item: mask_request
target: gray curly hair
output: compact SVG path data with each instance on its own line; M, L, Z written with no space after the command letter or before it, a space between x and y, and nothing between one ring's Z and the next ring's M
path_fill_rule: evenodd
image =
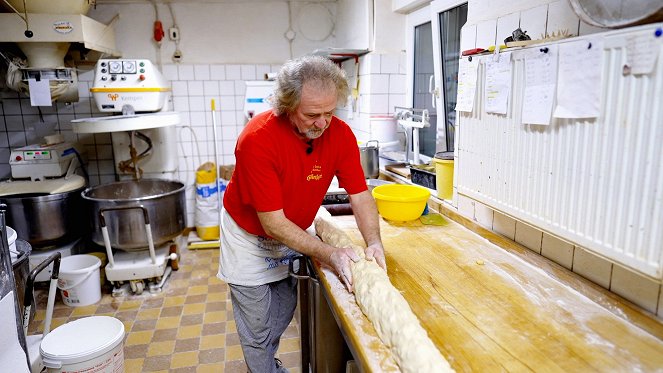
M276 86L272 100L272 106L276 115L280 115L284 114L289 115L295 111L301 102L301 94L303 89L304 83L309 83L321 88L335 88L337 95L337 103L343 106L347 103L347 98L349 94L349 87L345 72L326 57L308 55L292 60L288 61L283 65L278 74L276 82Z

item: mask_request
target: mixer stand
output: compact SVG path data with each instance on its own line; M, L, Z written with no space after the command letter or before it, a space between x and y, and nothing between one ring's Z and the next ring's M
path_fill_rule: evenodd
M174 268L168 262L177 258L177 245L171 241L154 249L156 260L152 261L146 250L134 251L129 252L116 250L113 255L114 263L107 264L105 269L106 273L106 277L113 285L113 291L112 295L115 297L131 294L141 295L146 286L150 293L159 293Z

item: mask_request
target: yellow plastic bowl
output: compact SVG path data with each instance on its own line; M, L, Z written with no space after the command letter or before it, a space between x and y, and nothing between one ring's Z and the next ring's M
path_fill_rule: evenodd
M378 186L373 189L372 194L375 199L379 214L385 219L395 221L407 221L414 220L420 217L424 211L427 201L430 196L430 192L426 189L420 186L401 184L388 184Z

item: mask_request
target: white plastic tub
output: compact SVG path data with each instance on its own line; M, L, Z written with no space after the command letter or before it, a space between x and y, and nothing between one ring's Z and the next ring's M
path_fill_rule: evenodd
M40 352L44 365L49 373L62 372L82 372L111 373L124 371L124 364L123 345L125 333L123 323L114 317L104 316L93 316L76 320L65 324L57 328L43 338L40 347Z

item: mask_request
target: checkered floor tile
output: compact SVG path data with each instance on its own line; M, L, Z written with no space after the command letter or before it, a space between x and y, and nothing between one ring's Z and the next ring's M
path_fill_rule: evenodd
M245 373L247 369L239 343L227 284L217 279L219 249L206 249L190 250L182 248L179 270L172 273L161 293L151 294L147 291L140 295L131 295L120 297L112 297L108 286L103 288L101 301L94 305L79 307L70 307L63 304L58 293L51 325L51 330L70 321L87 316L104 315L116 317L124 323L126 334L124 344L125 372L208 372ZM301 373L300 334L297 323L294 319L281 339L278 356L291 373ZM35 290L37 311L29 326L29 334L43 333L47 294L47 288L44 283Z

